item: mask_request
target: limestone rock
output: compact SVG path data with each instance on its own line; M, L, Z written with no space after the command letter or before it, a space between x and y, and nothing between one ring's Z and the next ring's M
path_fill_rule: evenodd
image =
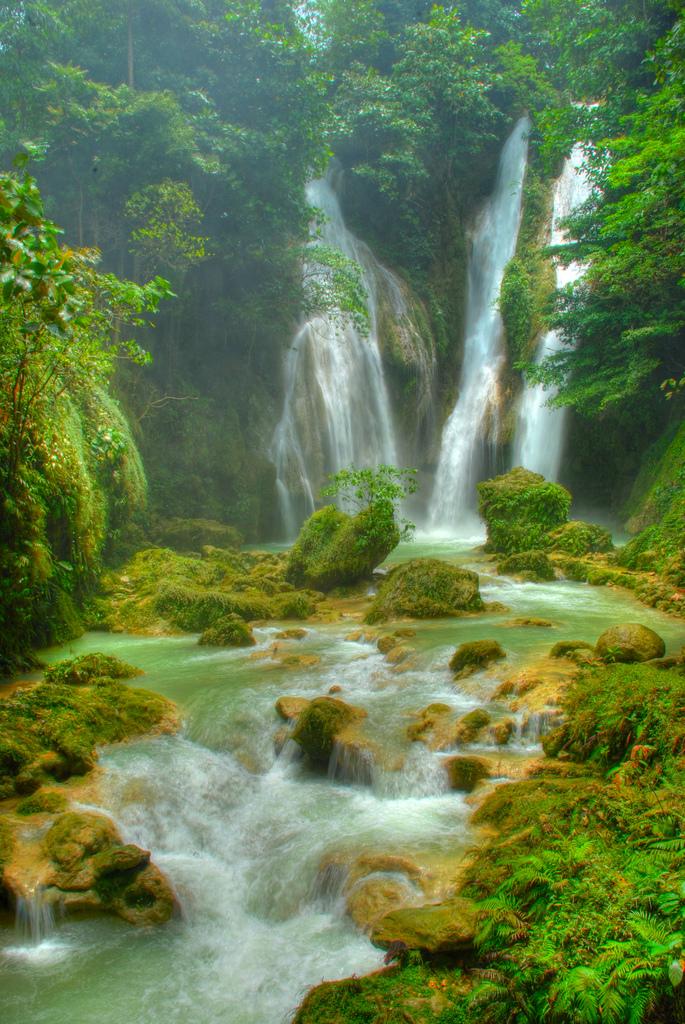
M315 764L327 765L337 738L347 726L364 718L367 714L364 710L350 705L339 699L327 696L315 698L299 716L292 738Z
M460 615L466 612L481 611L483 607L477 574L437 559L421 558L399 565L390 572L379 588L377 596L367 615L366 622L373 623L404 617L421 619Z
M627 663L648 661L653 658L662 658L665 652L665 644L662 638L653 630L640 624L631 623L618 625L609 628L599 637L595 649L596 655L605 661Z
M506 652L496 640L480 640L462 643L456 650L450 659L449 666L457 679L464 678L486 667L494 662L506 658Z
M483 758L470 756L454 756L445 760L444 764L447 771L451 789L463 792L472 792L479 782L490 777L490 769L487 761Z
M371 939L375 945L386 948L394 942L402 942L410 949L419 950L428 954L442 954L468 951L472 949L475 938L477 923L476 911L472 902L462 898L456 898L444 903L396 910L383 917L372 930Z
M280 696L275 703L275 708L279 716L285 721L291 721L297 718L301 713L311 702L309 699L298 696Z

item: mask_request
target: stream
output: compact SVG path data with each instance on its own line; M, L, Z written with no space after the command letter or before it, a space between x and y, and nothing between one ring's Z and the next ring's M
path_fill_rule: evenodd
M138 741L102 750L101 808L114 817L126 841L145 846L176 888L183 912L167 926L143 931L107 917L47 922L33 939L19 929L0 928L3 1024L120 1024L285 1024L311 984L379 968L383 957L345 915L341 895L317 883L320 861L331 853L373 851L410 854L424 864L449 867L472 840L467 799L446 789L440 755L414 743L401 770L377 767L370 786L315 775L293 756L290 743L276 756L272 737L279 723L273 704L282 693L314 697L339 684L342 698L369 711L365 731L393 755L413 712L438 700L462 712L485 705L497 682L562 639L595 640L608 625L638 620L664 636L669 654L683 643L683 623L640 605L628 593L570 582L526 584L490 575L467 543L418 540L395 551L392 560L428 555L451 559L480 571L483 598L505 602L509 612L414 623L415 665L396 673L371 644L344 639L359 623L348 619L330 625L308 624L305 640L289 641L294 652L320 655L316 668L288 670L270 660L250 657L273 642L278 625L254 629L258 648L218 649L199 647L195 636L157 638L93 633L43 656L49 661L97 650L117 655L146 671L139 684L179 702L185 723L181 734ZM508 654L496 667L455 686L446 662L458 643L483 638L498 639ZM536 747L537 737L520 733L503 757L502 775ZM549 618L553 628L506 626L521 615ZM504 715L504 706L492 705L493 714Z

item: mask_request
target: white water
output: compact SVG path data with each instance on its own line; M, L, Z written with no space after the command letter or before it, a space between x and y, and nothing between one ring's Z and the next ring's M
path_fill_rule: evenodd
M496 305L505 268L515 251L521 216L522 192L527 157L529 121L523 117L515 127L502 151L495 188L476 221L468 270L468 287L464 357L457 402L443 430L440 455L430 507L430 524L433 529L451 530L462 529L474 518L475 500L475 484L492 469L491 462L499 431L499 379L504 360L502 320Z
M319 490L327 475L351 465L362 467L398 463L398 448L379 346L379 322L382 304L393 322L396 339L408 361L413 365L417 381L416 420L425 419L431 407L434 360L414 328L399 279L377 262L370 249L347 229L330 177L311 182L307 189L307 200L326 216L320 231L322 243L339 250L359 265L369 314L369 331L366 335L340 313L313 316L298 328L284 364L284 408L272 440L271 455L277 469L277 489L285 537L294 538L303 519L314 510ZM306 265L303 273L325 285L329 269Z
M566 409L550 407L547 403L555 395L554 391L547 391L540 385L526 387L523 393L518 416L513 453L513 465L521 465L554 481L558 479L564 443ZM584 155L580 145L575 145L555 186L550 245L562 245L569 240L560 224L588 198L591 189L584 171ZM558 331L551 330L542 337L534 362L539 365L544 359L562 349L563 343ZM556 288L562 288L577 281L584 271L583 265L573 262L567 265L556 264Z

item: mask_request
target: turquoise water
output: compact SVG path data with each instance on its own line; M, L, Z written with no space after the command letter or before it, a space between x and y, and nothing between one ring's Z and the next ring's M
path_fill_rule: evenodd
M411 854L420 860L463 849L471 841L466 800L446 790L440 757L416 743L408 752L403 737L411 712L439 700L461 712L486 703L500 679L562 638L594 641L608 624L636 620L657 630L673 651L683 643L683 624L638 604L625 593L568 582L522 584L489 575L470 546L443 540L403 546L392 560L423 555L450 557L480 570L483 597L508 604L509 612L414 624L417 635L406 642L416 649L411 669L396 674L371 644L345 640L356 621L308 626L305 640L288 642L293 652L320 655L314 668L287 670L270 659L254 660L250 651L199 648L196 637L154 638L92 633L45 656L49 661L94 650L111 652L145 669L142 685L178 701L185 721L181 733L102 750L101 808L114 817L126 840L145 846L175 885L183 913L166 928L138 931L114 919L64 920L41 942L31 943L10 928L0 931L3 1024L114 1024L124 1020L141 1024L275 1024L286 1021L308 987L318 981L375 969L383 957L347 919L340 898L322 899L315 880L322 860L335 852L369 850ZM320 695L334 684L342 686L341 697L368 710L365 732L387 754L387 765L376 768L371 785L351 785L312 774L286 749L277 757L272 739L279 722L272 706L280 694ZM500 640L508 659L457 689L447 668L448 657L460 642L488 637ZM553 628L511 628L505 623L521 615L551 619ZM267 650L279 627L257 628L258 650ZM399 752L407 757L401 769L391 763ZM529 751L530 740L522 739L518 753Z

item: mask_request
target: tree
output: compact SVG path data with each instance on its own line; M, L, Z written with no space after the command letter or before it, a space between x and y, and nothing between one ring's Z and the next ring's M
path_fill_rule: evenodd
M322 496L338 497L342 505L347 507L353 514L369 511L368 522L379 535L386 535L389 527L400 526L401 539L410 539L414 529L414 524L400 516L400 505L403 500L417 491L416 469L400 468L381 464L377 469L368 468L358 469L351 467L330 475L331 484L322 490Z

